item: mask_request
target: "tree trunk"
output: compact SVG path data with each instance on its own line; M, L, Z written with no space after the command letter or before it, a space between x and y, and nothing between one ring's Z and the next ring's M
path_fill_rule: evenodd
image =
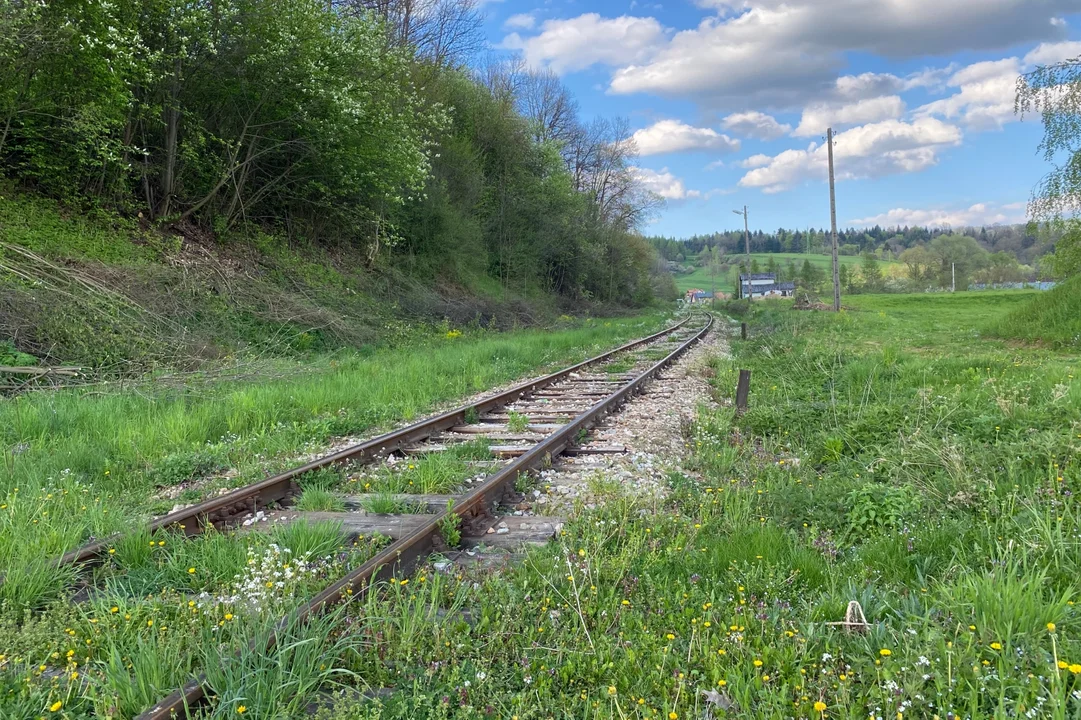
M180 110L178 106L178 101L180 81L181 61L177 58L174 65L174 72L170 82L168 94L163 103L163 121L165 125L165 139L164 143L165 157L161 178L161 195L160 206L157 214L161 217L167 216L170 212L172 207L172 201L175 190L175 179L178 150L178 133L180 118Z

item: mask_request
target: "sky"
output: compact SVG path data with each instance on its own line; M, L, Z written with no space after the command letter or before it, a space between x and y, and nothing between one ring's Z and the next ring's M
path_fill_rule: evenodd
M643 232L678 237L743 227L732 211L747 206L751 229L830 227L825 130L833 127L839 227L922 225L940 227L1024 222L1032 188L1051 166L1036 150L1043 132L1037 116L1022 119L1013 111L1017 76L1037 66L1081 56L1081 0L612 0L482 0L488 42L496 54L519 55L529 66L555 71L577 99L582 117L624 117L632 124L639 152L637 173L668 204Z

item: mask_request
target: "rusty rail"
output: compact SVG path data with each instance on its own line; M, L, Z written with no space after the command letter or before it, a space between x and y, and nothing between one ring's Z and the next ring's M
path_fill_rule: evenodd
M167 529L180 530L189 535L200 533L208 524L220 525L240 515L285 499L292 492L294 480L305 473L340 463L366 460L399 450L405 446L462 423L469 412L484 413L512 402L525 394L550 385L586 367L606 360L615 355L654 341L684 326L690 317L657 333L641 338L557 372L510 389L472 404L463 406L434 417L382 435L274 476L233 491L227 494L162 517L149 523L148 527L151 532ZM90 543L67 553L58 560L59 565L86 565L99 561L117 537L113 536Z
M715 318L710 314L705 326L668 355L608 396L602 399L518 458L487 478L483 483L464 496L452 510L443 510L431 516L430 522L410 535L399 540L318 594L314 598L279 621L274 632L267 638L264 650L273 647L278 632L291 623L318 614L347 598L361 597L374 582L390 577L413 566L418 560L431 552L440 522L450 511L464 518L487 513L489 508L520 475L548 463L569 447L581 431L589 429L605 416L622 405L648 381L677 359L709 332ZM205 699L204 678L200 677L142 713L136 720L165 720L185 712ZM562 376L604 357L642 345L670 332L688 322L689 318L677 326L622 347L617 350L556 374ZM538 382L514 389L524 392L540 386ZM259 647L251 646L248 650L259 651Z

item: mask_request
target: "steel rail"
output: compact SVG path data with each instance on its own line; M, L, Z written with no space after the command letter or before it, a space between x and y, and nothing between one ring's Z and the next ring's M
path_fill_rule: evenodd
M708 333L715 319L709 314L706 325L669 354L607 397L599 401L515 460L486 478L482 484L463 496L453 508L432 515L430 522L410 535L398 540L321 592L306 604L291 612L279 621L261 649L254 645L248 645L251 652L268 650L274 646L278 632L292 623L320 613L343 600L362 597L373 584L408 568L432 551L440 523L450 512L464 518L489 514L490 505L522 474L547 464L570 446L581 431L590 429L596 422L622 405L630 396L639 392L644 384L677 359ZM166 720L200 703L206 697L201 676L139 715L137 720Z
M152 532L168 529L179 530L189 535L200 533L208 524L219 525L239 516L284 499L296 490L294 480L306 473L340 463L369 459L397 451L408 445L465 422L468 412L483 414L512 402L529 393L551 385L580 370L608 359L615 355L652 342L681 328L689 321L690 317L661 331L633 341L559 371L428 419L384 434L221 496L164 516L149 523L147 527ZM68 552L57 561L57 565L88 565L100 560L118 536L110 536L90 543Z

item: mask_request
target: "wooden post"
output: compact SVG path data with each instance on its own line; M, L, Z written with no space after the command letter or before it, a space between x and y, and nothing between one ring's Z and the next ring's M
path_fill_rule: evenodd
M736 395L736 404L737 414L741 414L746 411L748 404L748 400L750 385L751 370L740 369Z
M835 189L833 149L833 137L832 128L827 128L829 186L830 198L832 262L833 297L833 310L839 312L841 307L840 298L840 291L839 268Z
M741 339L746 340L748 336L748 331L747 322L743 322L741 325Z

